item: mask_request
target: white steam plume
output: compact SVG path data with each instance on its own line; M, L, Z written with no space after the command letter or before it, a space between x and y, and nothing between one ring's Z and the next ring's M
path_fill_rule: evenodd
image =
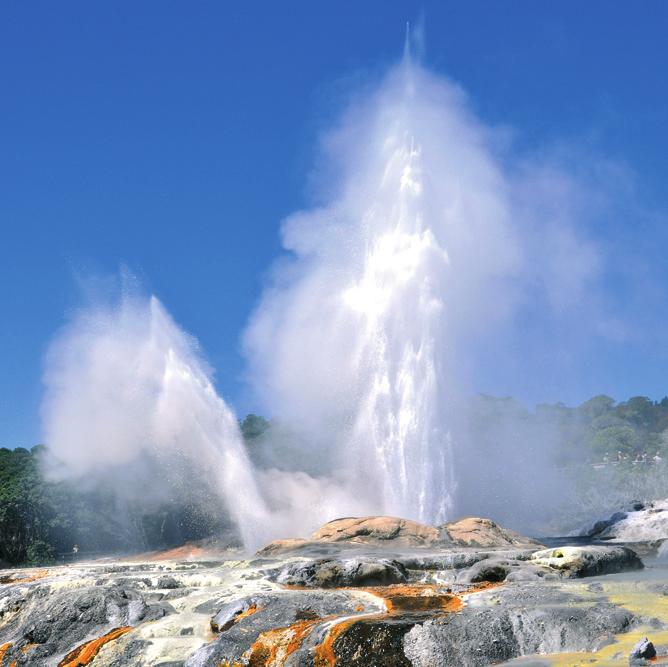
M538 172L525 162L512 169L497 157L497 137L474 117L460 88L405 58L374 90L352 106L325 142L327 193L320 206L293 215L283 224L283 244L292 257L278 265L244 336L252 381L268 415L277 417L291 437L286 457L254 470L249 461L234 416L215 390L193 340L179 329L156 299L125 297L117 307L94 307L79 314L54 343L47 358L44 436L62 475L83 475L136 460L144 453L180 451L212 475L248 547L274 536L303 535L318 524L338 516L382 513L438 523L464 510L475 492L458 493L455 480L476 484L477 443L464 440L465 422L457 413L464 387L462 370L526 296L563 311L571 304L563 296L583 293L597 270L598 254L574 233L570 211L561 201L574 191L570 179L546 164ZM494 479L496 462L514 469L516 480L526 451L512 444L485 469L486 479ZM270 429L270 441L281 429ZM495 502L492 493L482 503Z
M517 177L495 156L495 136L470 113L463 91L443 78L433 75L407 58L389 72L375 91L351 107L336 130L324 139L326 195L321 205L288 217L282 228L283 245L292 257L278 265L244 336L254 387L268 411L303 431L306 443L320 452L323 468L366 508L434 523L441 522L456 510L455 465L469 457L453 439L453 411L463 384L457 372L474 347L470 340L484 338L514 308L525 287L534 298L548 300L561 293L558 282L567 277L572 291L589 280L594 258L591 248L577 239L564 219L538 218L524 164ZM334 500L325 510L328 519L344 513Z
M256 545L267 530L267 513L245 450L236 418L214 389L208 369L198 355L196 341L180 329L155 297L124 296L117 305L91 307L80 312L63 330L50 347L47 357L44 378L46 390L43 406L43 432L51 457L49 472L54 477L108 476L121 466L139 461L146 454L166 457L175 452L186 456L220 493L246 545Z

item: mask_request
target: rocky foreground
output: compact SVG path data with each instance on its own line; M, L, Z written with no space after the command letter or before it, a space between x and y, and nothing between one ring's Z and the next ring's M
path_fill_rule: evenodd
M502 663L525 656L542 656L524 664L628 664L633 647L638 644L632 661L642 665L649 659L668 662L668 618L668 578L655 568L649 577L636 551L623 544L594 544L549 548L484 519L469 518L437 528L388 517L338 519L322 527L308 540L281 540L268 545L249 561L199 551L194 559L184 550L131 562L97 562L50 568L4 571L0 579L0 665L117 666L200 667L204 666L381 667L479 666Z

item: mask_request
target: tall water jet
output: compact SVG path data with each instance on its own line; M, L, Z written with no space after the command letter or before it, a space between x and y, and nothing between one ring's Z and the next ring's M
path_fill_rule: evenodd
M424 70L407 55L372 94L351 106L338 129L325 139L325 156L330 169L327 195L321 206L292 216L283 225L283 244L293 257L278 266L245 336L255 387L270 411L304 430L311 447L320 447L327 471L340 480L363 507L433 523L442 521L451 513L455 489L453 447L450 430L451 408L457 388L455 348L482 320L490 324L512 301L506 283L519 264L518 242L512 226L507 186L490 150L489 133L469 114L463 93L455 85ZM341 513L332 504L328 519Z
M208 369L199 356L196 342L178 327L157 299L125 295L117 305L91 307L80 312L60 334L50 347L44 376L46 391L43 406L43 432L50 454L48 474L55 478L109 477L119 466L133 465L145 454L164 458L176 453L192 463L215 493L220 493L245 545L254 547L264 538L267 527L267 512L257 487L235 416L216 392ZM150 478L139 492L148 498L155 489Z

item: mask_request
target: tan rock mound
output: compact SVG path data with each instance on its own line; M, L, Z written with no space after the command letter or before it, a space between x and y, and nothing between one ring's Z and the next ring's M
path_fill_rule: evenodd
M301 538L286 538L272 541L257 552L257 556L273 556L297 550L311 543Z
M324 542L347 542L363 544L376 544L388 542L409 546L428 546L439 541L439 532L437 528L410 520L393 517L381 516L370 516L354 518L342 518L331 521L324 525L311 536L311 541Z
M455 544L463 546L480 547L495 547L518 546L522 547L541 546L539 542L508 529L503 528L490 519L475 517L467 517L454 522L444 524L441 528Z
M307 540L293 538L273 541L258 552L259 556L274 557L280 554L317 549L319 545L349 544L354 545L386 545L409 547L430 547L434 548L454 546L489 548L500 547L538 548L543 546L539 542L508 529L503 528L491 520L485 518L471 517L445 524L438 528L407 519L384 516L367 516L342 518L331 521L321 527Z

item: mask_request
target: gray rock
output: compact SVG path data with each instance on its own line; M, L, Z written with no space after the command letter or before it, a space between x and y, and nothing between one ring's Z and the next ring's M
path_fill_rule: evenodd
M488 559L477 563L465 572L464 576L460 578L463 581L471 583L490 582L495 583L504 581L511 571L511 566L507 560Z
M156 588L161 589L174 589L181 588L182 584L176 580L173 576L165 575L160 577L159 577Z
M186 667L207 667L221 663L235 664L250 648L261 633L278 628L287 628L296 624L309 623L316 625L319 621L325 624L333 617L347 617L358 614L374 613L384 611L384 605L380 600L375 601L367 597L359 598L351 591L288 590L273 593L263 597L262 604L255 613L241 617L220 634L216 640L194 652L186 661ZM238 601L242 607L251 607L251 597ZM304 665L313 664L305 661Z
M624 512L615 512L612 516L607 519L596 521L585 533L585 535L590 537L599 536L615 524L627 518L628 515Z
M135 625L144 621L155 620L174 610L166 603L148 604L141 594L124 587L88 587L72 590L53 590L48 586L35 588L27 601L23 603L17 614L4 624L0 632L0 643L11 642L12 646L6 654L7 663L14 661L19 665L28 664L38 666L53 665L53 656L65 654L91 638L102 635L116 627ZM26 654L20 650L29 644L36 644Z
M653 644L648 638L644 638L637 642L630 654L630 659L633 660L650 659L656 657L657 653Z
M666 539L668 535L668 499L653 501L645 505L639 502L634 502L623 511L614 513L610 518L595 523L587 533L599 539L610 540L617 543L636 543L640 545Z
M230 628L239 618L249 615L255 612L268 604L269 599L263 596L255 596L235 601L224 606L217 612L210 622L211 628L214 632L223 632Z
M416 624L404 635L403 650L413 667L449 667L454 664L463 667L481 667L526 655L570 651L596 650L608 642L612 635L629 630L634 619L632 613L609 604L597 604L589 607L575 606L564 596L564 604L554 604L555 597L549 588L529 588L529 583L520 591L500 590L496 593L498 604L490 605L472 604L460 613Z
M267 573L272 581L286 585L314 588L324 588L374 586L404 583L408 580L406 569L400 562L388 559L353 558L343 559L324 559L292 563Z
M566 577L586 577L642 569L643 563L634 551L626 547L593 545L582 547L567 546L554 549L541 550L532 554L531 559L533 563L550 569Z

